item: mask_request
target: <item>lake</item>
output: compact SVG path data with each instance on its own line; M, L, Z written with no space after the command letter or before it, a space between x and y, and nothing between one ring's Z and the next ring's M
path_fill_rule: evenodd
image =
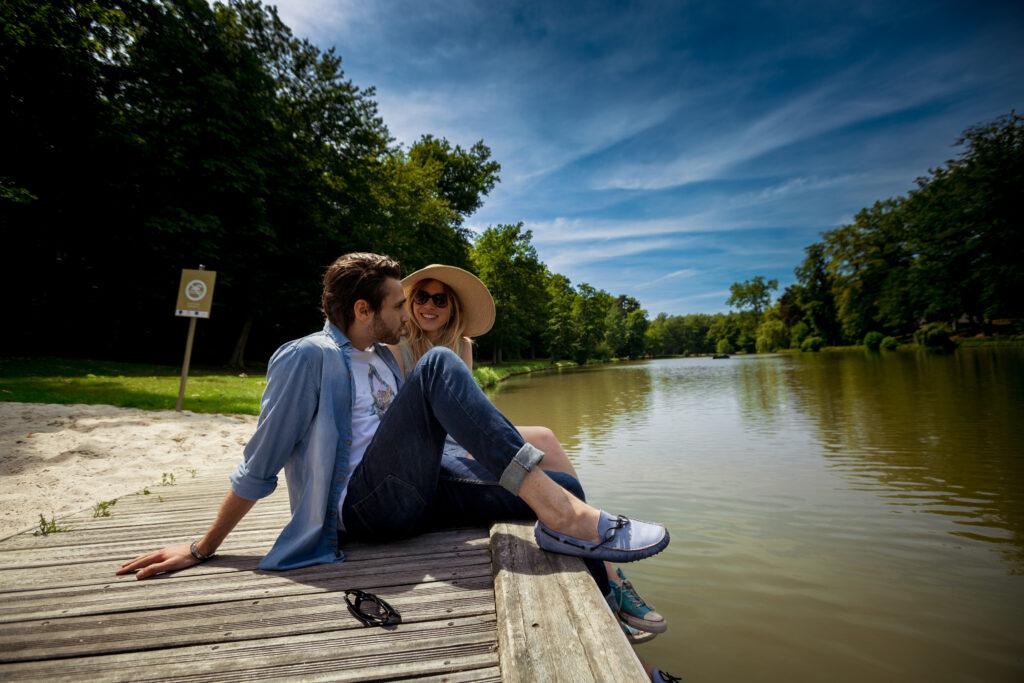
M665 523L673 540L662 555L624 567L638 589L669 621L669 631L637 649L640 656L690 681L1024 680L1024 349L1002 348L961 349L954 354L847 352L659 360L609 365L509 379L490 394L515 424L542 424L555 430L570 455L592 502L609 510Z

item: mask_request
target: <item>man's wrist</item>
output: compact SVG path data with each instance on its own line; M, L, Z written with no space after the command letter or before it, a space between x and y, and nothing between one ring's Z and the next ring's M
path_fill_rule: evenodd
M214 558L215 552L204 553L199 547L199 541L193 541L190 546L190 553L194 559L200 562L204 562Z

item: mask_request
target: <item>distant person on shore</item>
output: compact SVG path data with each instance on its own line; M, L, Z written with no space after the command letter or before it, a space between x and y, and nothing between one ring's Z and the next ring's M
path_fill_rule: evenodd
M472 338L489 332L495 320L495 305L489 290L475 275L457 267L434 264L419 270L403 279L402 284L409 311L406 333L398 343L389 345L404 378L411 374L419 360L432 348L445 347L456 353L471 371L473 367ZM624 631L632 642L644 642L668 628L664 618L644 601L623 573L607 561L590 568L609 605L618 617ZM516 426L524 440L545 454L539 465L556 482L583 497L575 469L554 433L545 426ZM477 482L481 486L497 487L498 483L485 467L449 436L446 440L441 462L442 476Z
M584 503L578 482L566 473L546 473L539 465L546 454L525 441L522 436L482 393L462 359L445 346L427 351L410 374L404 376L385 344L396 344L408 317L398 263L382 255L359 253L341 256L326 271L321 304L327 319L323 330L283 345L271 358L256 431L244 450L244 459L231 477L231 486L209 531L192 543L169 546L124 563L116 573L136 572L137 579L186 568L209 559L254 503L275 490L280 470L286 471L292 517L258 567L269 571L344 560L343 541L350 538L380 541L407 536L456 520L481 523L536 516L535 539L544 550L582 557L591 563L636 561L660 552L670 541L664 526L610 514ZM494 486L456 480L441 475L442 452L447 433L470 450Z

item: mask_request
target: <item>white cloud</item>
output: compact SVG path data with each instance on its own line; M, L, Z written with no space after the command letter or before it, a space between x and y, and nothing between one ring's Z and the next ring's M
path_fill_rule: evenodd
M697 276L701 272L691 268L684 268L667 274L657 278L649 282L638 284L633 288L638 290L652 287L670 280L687 279Z
M544 250L542 257L552 271L559 272L568 267L577 266L582 264L635 255L661 249L666 249L679 246L679 241L668 239L655 239L651 240L613 241L588 247L576 247L552 250Z
M856 65L774 108L747 123L735 126L707 124L707 137L667 161L643 162L627 162L593 175L591 187L598 190L658 190L722 177L735 166L791 144L865 121L913 108L960 90L966 78L949 66L958 62L946 55L931 62L916 65L892 64L884 75L869 69L869 64ZM957 73L957 77L941 78L939 74Z

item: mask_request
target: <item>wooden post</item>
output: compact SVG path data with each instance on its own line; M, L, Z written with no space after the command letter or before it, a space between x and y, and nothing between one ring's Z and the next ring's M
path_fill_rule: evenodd
M185 352L179 389L175 410L179 412L182 410L182 406L188 372L189 371L190 359L197 319L195 318L190 318Z

